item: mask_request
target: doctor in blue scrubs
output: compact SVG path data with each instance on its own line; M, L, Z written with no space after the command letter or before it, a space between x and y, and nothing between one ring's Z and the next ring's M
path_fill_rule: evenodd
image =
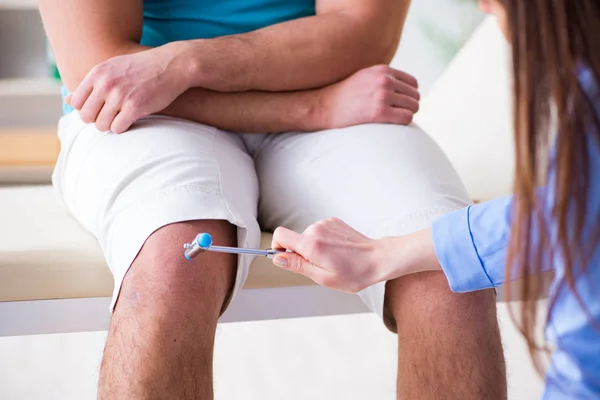
M301 234L282 228L276 230L272 246L294 250L273 259L276 265L308 276L321 285L348 292L357 292L375 283L409 274L442 269L453 292L467 292L505 285L509 290L511 280L524 279L519 298L539 298L542 294L541 273L553 269L555 278L549 290L550 304L545 332L553 350L547 371L544 399L600 399L600 0L480 0L480 6L495 15L513 51L516 170L514 195L475 205L441 217L431 228L402 237L391 237L373 240L364 236L341 221L333 218L313 225ZM532 349L535 343L533 336L536 302L523 302L520 325Z

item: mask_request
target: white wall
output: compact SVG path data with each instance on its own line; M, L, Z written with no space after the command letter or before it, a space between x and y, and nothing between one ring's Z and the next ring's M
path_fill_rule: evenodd
M49 69L46 62L46 41L39 13L35 10L11 10L0 7L0 80L23 78L43 78L49 76ZM39 92L44 94L24 95L14 96L12 90L10 94L3 90L2 82L0 82L0 129L8 127L21 126L54 126L61 114L61 101L57 89L52 93L44 93L33 87L25 87L32 92ZM28 86L36 86L36 81L32 81Z
M391 65L409 73L418 79L422 95L426 95L457 51L483 19L484 15L478 10L475 0L414 0L411 5L399 49Z

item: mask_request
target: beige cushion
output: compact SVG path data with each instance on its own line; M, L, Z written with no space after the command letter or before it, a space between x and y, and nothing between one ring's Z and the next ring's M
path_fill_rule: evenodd
M36 300L49 299L112 296L113 281L96 240L87 232L69 215L61 201L51 186L0 187L0 301ZM274 267L268 258L257 257L253 263L245 288L255 288L297 286L313 284L306 278ZM262 247L270 247L270 235L264 233Z
M509 48L494 19L490 17L484 21L456 56L421 103L420 110L414 120L437 142L453 164L473 199L483 201L512 193L514 154L511 76Z

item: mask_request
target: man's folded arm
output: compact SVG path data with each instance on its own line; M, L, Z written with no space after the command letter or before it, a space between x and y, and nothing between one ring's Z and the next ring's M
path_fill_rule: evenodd
M389 61L396 49L409 1L405 0L396 1L384 0L368 1L318 0L316 16L282 23L246 34L194 42L199 51L191 56L201 57L201 50L224 63L219 72L224 75L211 78L226 81L228 76L232 77L226 85L243 83L239 88L262 87L263 92L258 90L238 93L223 93L201 88L193 88L185 92L165 110L165 114L214 126L233 131L251 132L308 131L323 129L322 106L316 90L274 93L264 91L317 86L339 80L365 66ZM148 50L140 44L143 22L143 0L40 0L40 11L66 87L72 93L90 70L97 65L116 56ZM235 42L241 47L239 54L225 50ZM235 70L244 66L244 71Z
M245 91L249 90L278 91L300 90L321 87L343 79L361 69L378 64L388 64L396 52L411 0L316 0L316 15L280 23L247 33L212 39L190 41L187 51L195 69L194 85L219 91Z
M95 66L116 56L144 51L149 48L139 44L142 35L143 9L142 0L40 0L40 11L58 63L65 86L72 93L90 70ZM285 93L263 93L257 92L235 93L220 93L195 87L181 95L164 113L170 115L234 131L260 131L311 130L314 126L315 95L311 92Z

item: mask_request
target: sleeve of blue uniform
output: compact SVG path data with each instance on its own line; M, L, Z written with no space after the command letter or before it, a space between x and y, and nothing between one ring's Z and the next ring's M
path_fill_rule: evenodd
M505 197L465 208L446 215L434 222L432 228L433 239L436 255L449 282L451 290L455 292L466 292L495 287L503 283L506 263L506 251L510 229L510 213L512 197Z

